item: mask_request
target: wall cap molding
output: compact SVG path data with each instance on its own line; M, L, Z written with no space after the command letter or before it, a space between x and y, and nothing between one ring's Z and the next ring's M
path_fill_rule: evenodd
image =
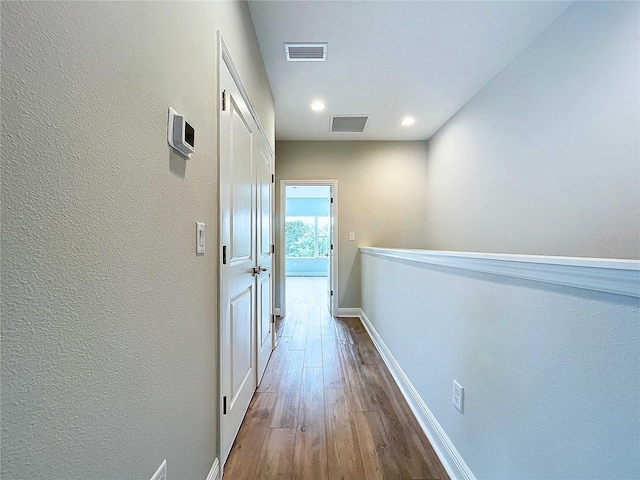
M640 261L636 260L551 256L483 253L409 249L396 249L372 247L360 247L360 251L365 254L402 260L498 275L578 288L640 298Z

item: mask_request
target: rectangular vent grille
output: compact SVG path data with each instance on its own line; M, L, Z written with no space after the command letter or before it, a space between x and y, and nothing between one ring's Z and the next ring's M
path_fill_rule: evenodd
M327 43L302 43L298 44L290 43L285 43L285 55L287 61L326 61L327 57Z
M368 115L340 115L340 116L331 116L331 132L356 133L362 133L366 127L369 117Z

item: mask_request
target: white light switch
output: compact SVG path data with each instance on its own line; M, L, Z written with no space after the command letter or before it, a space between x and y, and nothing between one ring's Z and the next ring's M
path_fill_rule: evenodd
M205 242L206 238L205 229L205 223L201 222L196 222L196 254L204 254L205 250Z
M351 241L355 241L355 232L349 232L349 240Z

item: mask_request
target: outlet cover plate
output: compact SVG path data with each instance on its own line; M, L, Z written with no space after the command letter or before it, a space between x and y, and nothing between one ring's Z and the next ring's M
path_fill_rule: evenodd
M151 478L150 480L167 480L167 462L165 458L162 463L158 469Z
M453 383L453 404L457 410L461 413L463 413L464 399L464 389L458 382L454 380Z

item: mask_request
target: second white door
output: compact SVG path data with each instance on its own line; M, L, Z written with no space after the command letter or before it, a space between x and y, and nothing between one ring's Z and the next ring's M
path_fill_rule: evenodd
M257 260L259 268L257 279L257 329L256 333L257 359L257 384L259 384L264 372L273 347L273 334L272 295L273 287L272 254L273 250L272 239L272 172L273 160L264 140L260 135L255 144L254 155L256 166L256 181L257 203L256 207L257 249Z

